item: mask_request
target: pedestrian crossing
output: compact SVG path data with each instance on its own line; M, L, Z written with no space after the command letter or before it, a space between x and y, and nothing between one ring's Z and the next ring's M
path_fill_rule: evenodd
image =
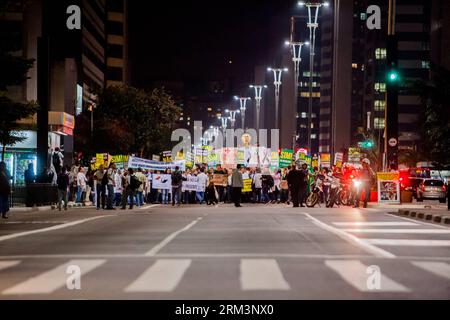
M435 283L442 286L444 291L448 288L450 277L450 266L449 262L420 260L404 261L402 268L411 272L412 276L408 277L409 272L395 272L385 263L392 260L378 260L375 264L356 259L335 259L315 260L316 265L311 269L301 269L305 264L300 263L296 264L299 268L292 271L292 263L289 268L286 260L255 258L256 259L242 258L233 260L233 264L212 264L214 277L218 275L227 283L234 283L239 284L237 290L244 292L290 292L298 290L299 284L310 281L321 272L326 272L320 278L328 279L330 287L334 285L339 288L367 294L377 293L409 294L417 290L424 290L414 282L417 278L429 280L434 278ZM69 266L78 266L81 271L81 278L91 275L91 281L83 280L83 289L86 285L91 290L102 289L103 285L110 287L115 285L115 275L123 275L121 267L112 268L117 261L112 261L101 259L78 259L65 262L38 274L25 276L23 270L15 273L14 269L19 267L23 264L28 264L29 271L31 261L9 260L0 261L0 299L10 297L20 297L28 295L49 295L63 292L60 290L67 288L69 276L68 270ZM150 294L173 293L188 283L195 282L197 286L209 289L220 290L214 281L208 281L208 274L203 281L188 279L193 276L195 269L204 269L205 259L150 259L146 258L144 263L148 266L138 265L139 272L128 277L125 275L127 284L117 288L118 292L128 295L145 293ZM98 276L106 269L115 271L107 279L106 275L100 288L92 288L92 279L98 280ZM17 278L12 285L3 287L4 280L9 279L18 275L25 278ZM238 272L229 272L234 269Z
M347 233L353 236L359 236L359 240L367 244L376 246L397 247L439 247L446 248L450 247L450 238L446 239L439 238L434 240L432 236L441 236L450 235L450 229L441 226L432 228L427 225L411 222L400 222L392 221L388 222L382 221L361 221L357 222L331 222L336 227L338 231ZM422 238L418 239L411 238L412 235L418 235L427 237L426 239ZM373 239L371 235L377 235ZM378 235L386 235L384 238ZM409 238L401 238L406 235ZM394 239L392 236L396 236Z

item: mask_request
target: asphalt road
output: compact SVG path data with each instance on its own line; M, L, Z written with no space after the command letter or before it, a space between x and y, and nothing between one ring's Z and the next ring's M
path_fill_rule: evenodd
M74 209L64 212L15 213L9 220L0 222L0 299L446 299L450 299L450 228L397 217L378 209L322 208L293 208L283 205L244 205L243 209L222 204L216 207L200 206L169 207L156 205L130 211L98 211L90 209Z

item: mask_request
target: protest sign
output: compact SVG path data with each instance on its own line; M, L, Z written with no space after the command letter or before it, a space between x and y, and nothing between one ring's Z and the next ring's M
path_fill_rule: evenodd
M282 149L280 154L279 161L279 166L280 168L284 168L288 167L292 164L293 158L293 150L289 149Z
M331 155L328 153L321 153L320 156L320 164L321 168L331 168Z
M225 174L214 174L212 179L211 180L214 184L216 186L227 186L228 184L228 176Z
M243 185L242 192L252 192L252 179L243 179Z
M338 152L336 153L335 154L334 161L334 165L339 168L342 168L343 162L343 153L339 152Z
M128 167L131 168L141 168L147 170L156 170L163 171L167 169L175 170L175 167L179 166L179 170L183 171L187 170L186 169L185 161L165 162L160 162L141 158L135 157L130 156L128 162Z
M171 188L171 175L167 174L153 174L152 183L152 187L153 189L157 189L170 190Z
M400 204L400 193L399 172L377 172L378 196L378 202L381 203Z

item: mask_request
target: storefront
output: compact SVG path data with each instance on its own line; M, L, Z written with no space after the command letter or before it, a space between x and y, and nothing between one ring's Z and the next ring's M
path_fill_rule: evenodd
M6 167L12 178L12 183L16 186L20 186L25 184L24 176L25 170L27 170L29 163L32 163L36 174L37 159L36 152L37 139L37 135L36 131L21 131L17 134L19 134L25 137L25 140L12 146L6 148L5 159Z

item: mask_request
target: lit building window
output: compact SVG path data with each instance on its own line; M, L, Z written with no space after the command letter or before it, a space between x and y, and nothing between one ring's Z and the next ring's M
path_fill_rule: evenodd
M302 124L301 123L300 128L305 129L307 128L307 125L306 124Z
M182 117L181 116L179 120L182 121L185 119Z
M366 14L367 13L361 13L360 15L360 19L364 21L365 21L367 17Z
M377 129L384 129L385 125L385 119L383 118L374 118L374 128Z
M301 97L305 98L309 98L309 92L301 92ZM320 98L320 92L313 92L312 95L313 98Z
M378 60L382 60L386 59L386 49L384 48L376 48L375 53L375 58Z
M306 112L302 112L301 115L302 118L307 118L307 116Z
M386 92L386 84L384 83L375 83L374 87L376 92L377 92L381 93Z
M425 69L430 69L430 61L421 61L422 68Z
M358 68L358 64L356 63L352 63L352 67L353 69L357 69Z
M316 139L317 137L317 135L315 134L311 134L311 139Z
M208 106L207 111L211 112L213 110L211 109L213 108L209 107Z
M384 111L385 109L386 102L383 100L375 100L374 103L374 110L377 111Z

